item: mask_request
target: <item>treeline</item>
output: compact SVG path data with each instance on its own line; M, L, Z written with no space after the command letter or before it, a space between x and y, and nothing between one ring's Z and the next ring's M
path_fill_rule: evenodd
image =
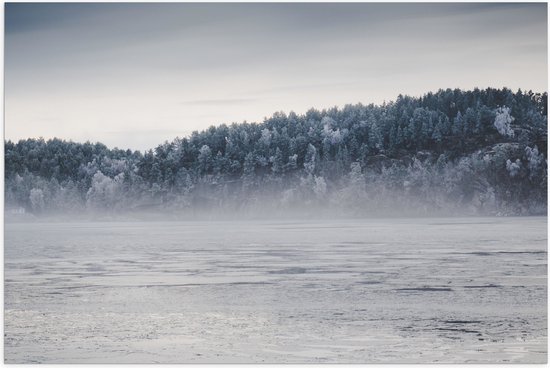
M320 111L313 109L302 115L278 113L260 123L224 124L165 143L147 152L111 149L99 143L77 143L60 140L30 139L5 143L5 202L7 208L36 214L51 213L153 211L192 214L199 212L231 213L253 211L311 211L335 214L374 215L397 213L546 214L547 200L547 94L490 88L485 90L441 90L418 98L399 96L396 101L377 105L352 105Z

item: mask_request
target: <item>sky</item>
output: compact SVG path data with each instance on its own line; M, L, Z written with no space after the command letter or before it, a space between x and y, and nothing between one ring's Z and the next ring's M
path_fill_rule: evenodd
M304 113L312 107L320 109L352 103L380 103L393 100L401 93L416 96L443 88L504 87L542 92L547 91L547 3L419 3L163 3L5 3L5 138L12 140L43 137L47 139L57 137L78 142L101 142L112 148L145 150L214 125L248 122L258 122L278 111Z

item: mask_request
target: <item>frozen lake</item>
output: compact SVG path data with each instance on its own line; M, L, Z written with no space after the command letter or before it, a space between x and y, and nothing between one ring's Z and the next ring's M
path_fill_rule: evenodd
M545 363L547 359L547 217L526 217L522 218L464 218L273 222L133 222L99 223L7 223L5 227L5 359L6 363L153 363L244 363L248 362L319 363L508 362Z

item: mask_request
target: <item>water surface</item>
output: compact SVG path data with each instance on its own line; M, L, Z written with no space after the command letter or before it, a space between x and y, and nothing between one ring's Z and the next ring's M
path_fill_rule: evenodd
M6 223L5 230L5 359L6 363L188 363L276 362L281 363L392 363L435 362L450 363L547 362L547 220L544 216L519 218L418 219L261 222L206 222Z

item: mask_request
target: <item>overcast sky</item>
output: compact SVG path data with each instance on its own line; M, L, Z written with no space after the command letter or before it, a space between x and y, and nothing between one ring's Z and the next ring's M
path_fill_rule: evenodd
M14 140L31 137L59 137L76 141L99 141L113 147L147 150L167 140L222 123L261 121L276 111L304 113L311 107L324 108L351 103L378 103L395 99L398 94L420 95L441 88L508 87L512 89L547 91L547 4L325 4L113 4L48 4L12 3L5 6L5 138Z

